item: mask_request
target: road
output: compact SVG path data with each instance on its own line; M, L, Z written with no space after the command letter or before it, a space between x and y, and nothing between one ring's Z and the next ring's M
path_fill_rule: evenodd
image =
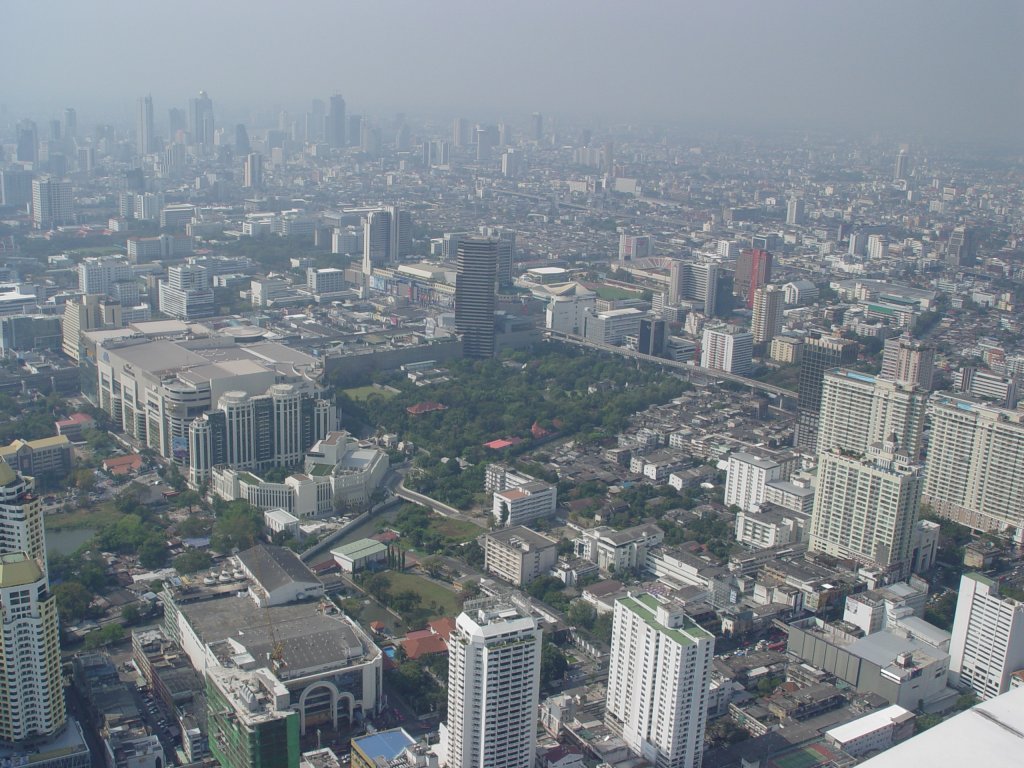
M710 369L686 363L649 355L623 347L593 341L576 335L552 330L545 331L548 338L580 346L599 350L671 368L682 373L705 376L709 378L729 381L781 398L797 399L797 392L756 380L714 369Z

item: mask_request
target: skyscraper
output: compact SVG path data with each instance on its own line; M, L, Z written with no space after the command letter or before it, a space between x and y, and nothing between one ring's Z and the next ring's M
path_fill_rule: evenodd
M395 263L411 252L411 217L410 213L395 206L386 206L379 209L368 212L364 221L363 256L363 272L367 275L371 274L373 268Z
M471 130L469 122L466 118L456 118L453 122L453 137L452 144L457 148L461 148L469 145L471 141Z
M154 118L152 96L144 96L139 99L137 121L136 146L138 155L146 155L156 150L154 138Z
M56 226L65 225L74 223L74 211L71 181L61 180L50 177L43 177L32 180L32 210L33 226L37 229L50 229Z
M679 603L643 593L617 599L614 608L606 706L606 722L618 731L629 748L653 765L674 768L697 768L701 763L707 714L707 701L715 638L689 618Z
M894 180L898 181L907 179L908 171L909 158L907 150L901 148L897 155L894 166Z
M781 332L783 320L784 296L783 290L777 286L770 285L754 290L753 313L751 327L754 344L764 344L769 342Z
M786 224L792 226L798 226L803 224L804 216L804 202L802 198L794 197L788 201L787 206Z
M912 532L917 519L921 499L922 469L894 440L870 446L866 457L846 454L838 450L820 454L815 487L815 495L809 540L809 551L826 553L835 557L851 559L865 566L891 571L895 578L904 578L909 572Z
M933 385L935 348L932 344L914 339L907 335L886 339L884 343L882 366L879 378L889 379L905 385L916 385L926 391L930 391Z
M968 573L961 576L949 652L951 683L969 687L982 701L1008 691L1011 675L1024 667L1024 602L999 595L999 584L988 577L977 573Z
M63 122L64 136L66 141L73 143L77 136L77 113L74 108L70 107L64 109Z
M43 526L41 499L33 493L35 486L34 478L23 475L0 459L0 553L9 552L24 552L31 558L38 561L45 572L47 564Z
M542 114L538 112L534 112L531 117L531 139L535 142L540 142L543 140L544 132L544 123Z
M4 679L0 689L0 743L27 746L55 735L66 725L67 717L60 666L59 636L56 597L50 590L47 576L37 560L22 551L7 551L0 554L0 613L3 617L0 633L0 669L4 669ZM0 461L0 472L5 476L13 471Z
M752 248L741 251L737 261L733 290L735 295L743 299L748 309L752 309L754 292L758 288L765 286L770 282L772 273L773 259L771 252L765 250Z
M194 144L206 147L212 147L214 140L215 125L214 120L213 102L205 91L200 91L199 96L189 100L189 130Z
M866 453L871 445L882 441L895 434L903 453L916 459L920 455L928 394L915 386L908 386L847 369L835 369L824 374L818 433L818 452L826 452L837 448L846 452L861 454Z
M930 426L924 499L939 515L976 529L988 531L1024 528L1024 474L1021 470L1021 458L1024 454L1024 411L1006 409L969 398L936 393L929 403Z
M685 299L702 302L703 312L708 318L716 315L718 291L721 280L721 272L718 265L710 262L702 263L695 263L673 260L670 267L669 302L674 305Z
M481 235L498 240L497 249L497 274L496 283L498 288L507 288L513 286L513 266L515 255L516 231L501 227L491 226L481 226L479 230Z
M977 255L978 239L977 233L973 228L962 225L955 228L950 236L947 246L946 259L947 264L951 266L969 266L975 264Z
M341 149L347 145L346 134L347 130L346 115L346 104L344 98L340 95L333 95L329 99L330 110L325 119L325 139L332 148Z
M39 161L38 147L39 146L37 125L32 121L26 120L19 123L16 132L16 154L15 159L20 162L26 162L35 163Z
M464 358L493 358L495 347L495 324L494 313L496 305L495 286L497 267L498 240L464 237L459 240L457 255L457 271L455 301L456 330L462 337Z
M857 343L853 341L834 337L809 338L804 345L798 379L798 408L795 446L804 452L813 454L817 449L817 438L824 374L829 370L849 365L855 361L857 353Z
M243 187L251 189L261 189L263 186L263 160L262 155L255 153L249 153L246 157L244 167L244 172Z
M752 365L753 337L749 332L739 331L731 327L723 325L713 326L709 325L704 327L701 348L701 367L720 370L743 376L750 374Z
M542 633L534 618L510 603L488 599L470 602L457 620L449 642L448 718L442 726L442 765L452 768L530 768L534 766L539 696Z

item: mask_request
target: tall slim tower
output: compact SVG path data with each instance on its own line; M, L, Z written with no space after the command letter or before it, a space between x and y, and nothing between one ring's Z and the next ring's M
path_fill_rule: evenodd
M215 126L214 119L213 102L205 91L200 91L199 96L189 100L189 131L192 135L192 140L194 144L207 147L213 147Z
M822 396L823 382L826 371L851 364L855 361L857 353L857 342L836 337L822 337L815 339L808 339L804 346L798 378L798 417L795 441L796 447L807 453L816 453L819 418Z
M244 168L244 174L243 187L251 189L261 189L263 186L263 160L262 155L255 153L251 153L246 156Z
M542 633L535 619L511 605L484 599L470 604L458 618L449 642L448 720L441 728L444 757L441 764L450 768L533 768L539 698Z
M67 717L60 666L59 629L55 594L50 591L47 575L37 560L22 551L0 552L0 614L4 618L0 627L0 669L5 670L0 686L0 743L17 746L28 746L57 734L67 722Z
M459 240L457 255L457 271L455 301L456 330L463 338L463 356L467 358L493 358L495 347L495 324L494 313L496 305L495 285L497 268L498 240L464 237Z
M330 96L329 106L330 110L326 117L326 141L333 148L343 148L347 145L346 134L346 104L344 98L340 95Z
M894 181L904 180L907 178L908 172L909 157L906 149L900 149L896 158L894 168Z
M24 476L0 459L0 552L25 552L29 557L38 561L44 572L47 568L47 561L44 536L41 499L33 493L35 485L34 478Z
M752 324L751 322L751 330L755 344L762 344L770 342L773 338L781 332L783 320L784 292L778 286L768 285L754 291Z
M136 143L138 155L146 155L156 150L154 139L154 118L152 96L144 96L139 99L138 107Z
M612 638L606 700L606 720L610 727L620 732L628 747L653 765L675 768L698 768L701 763L707 714L707 700L714 647L714 636L693 622L685 613L681 604L643 593L617 599L614 608Z
M892 440L870 447L867 457L854 456L837 451L820 454L809 540L809 552L822 552L836 557L852 559L864 565L891 571L896 578L904 578L909 572L912 531L918 517L922 484L922 468Z

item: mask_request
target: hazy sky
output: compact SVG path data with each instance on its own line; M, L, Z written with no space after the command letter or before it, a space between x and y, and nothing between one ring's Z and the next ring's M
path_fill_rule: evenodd
M512 120L530 112L624 122L673 120L741 125L877 128L887 133L925 129L965 137L1021 135L1024 128L1024 67L1017 49L1024 34L1024 0L669 0L621 2L569 0L422 0L392 3L313 0L178 0L168 3L115 0L5 0L0 9L5 34L0 48L1 98L8 120L28 113L42 119L75 105L85 121L130 120L138 95L153 94L158 122L202 88L211 94L218 115L281 107L300 113L313 97L342 92L351 111L389 116L396 112Z

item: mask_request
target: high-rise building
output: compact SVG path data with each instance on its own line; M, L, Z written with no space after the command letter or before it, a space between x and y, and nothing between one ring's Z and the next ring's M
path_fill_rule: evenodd
M955 685L969 687L980 699L985 700L1006 692L1010 686L1011 674L1024 668L1024 602L999 595L999 586L997 582L979 573L968 573L961 576L949 652L951 681Z
M458 244L455 307L456 330L462 336L463 356L469 358L493 358L495 347L495 324L494 313L496 306L495 286L497 267L498 241L489 238L461 237Z
M606 706L606 723L621 734L628 747L652 765L676 768L698 768L701 763L707 714L707 702L714 649L714 636L689 619L680 603L644 593L616 599L614 608Z
M804 224L804 211L805 205L802 198L796 197L788 200L787 207L786 224L792 226L798 226Z
M23 474L5 461L0 460L0 553L13 552L24 552L32 559L38 562L45 573L47 567L41 499L34 494L35 478Z
M862 454L867 452L869 447L895 434L905 455L917 458L921 452L928 393L915 386L908 386L847 369L836 369L826 373L824 377L818 432L817 452L826 452L837 448L850 453Z
M81 344L81 332L106 328L122 328L123 313L120 301L108 301L98 294L87 294L66 302L63 318L62 347L64 354L76 361L80 360L82 355Z
M769 285L754 290L753 309L751 328L754 344L765 344L770 342L782 329L785 292L777 286Z
M188 450L189 480L195 488L201 486L209 477L214 466L220 465L259 472L275 467L294 466L301 463L306 452L336 426L336 407L328 400L318 399L315 394L291 384L274 384L264 395L250 396L242 391L228 391L220 397L215 408L192 421L188 430Z
M325 119L325 139L332 148L340 149L347 146L346 102L341 95L332 95L329 101L329 111Z
M662 356L665 350L666 324L663 319L653 318L641 318L637 348L640 353L655 356Z
M888 338L884 342L882 366L879 378L892 380L905 385L916 385L926 391L930 391L933 385L935 348L933 344L904 336Z
M753 336L748 332L740 331L728 326L721 325L717 326L704 326L701 348L701 367L720 370L743 376L750 374L752 366Z
M133 268L126 258L121 256L104 256L100 257L87 257L78 264L78 275L79 289L87 294L112 295L116 283L127 282L132 282L134 278Z
M497 226L481 226L479 230L480 234L491 239L497 239L497 267L496 284L499 289L511 287L514 281L513 266L515 259L516 231Z
M289 703L289 690L267 669L246 670L213 666L205 671L209 745L210 751L222 768L258 768L262 766L279 766L283 768L300 768L300 715Z
M448 720L442 727L442 765L451 768L530 768L534 767L539 697L542 633L535 619L513 603L501 602L500 598L470 602L459 616L449 641Z
M39 561L23 551L5 551L0 554L0 613L4 617L0 629L0 669L4 669L4 679L0 689L0 744L29 746L54 736L63 729L67 721L61 667L56 596L50 591L47 575ZM0 480L13 474L12 470L0 461Z
M158 290L160 311L164 314L184 320L213 316L215 310L214 295L210 283L210 275L205 267L192 264L170 266L168 270L168 279L160 281Z
M136 141L137 153L144 156L156 150L154 131L154 117L152 96L144 96L139 99L138 106Z
M466 118L456 118L453 122L453 133L452 144L457 148L462 148L468 146L472 141L470 123Z
M734 279L733 289L734 295L743 299L748 309L753 308L753 298L755 290L768 284L771 279L773 260L772 253L765 250L752 248L743 250L738 257Z
M900 149L897 155L894 166L894 180L897 181L907 179L908 174L909 156L906 149Z
M36 124L32 121L27 120L19 123L16 132L16 154L15 158L18 162L37 163L39 160L39 152L38 129Z
M809 552L822 552L835 557L852 559L860 564L889 571L897 578L904 578L909 572L913 528L917 520L921 497L922 469L896 442L888 441L870 447L866 456L849 455L838 450L819 454L814 503L809 540Z
M531 140L540 143L543 139L544 134L543 115L538 112L534 112L531 117Z
M696 263L673 260L670 267L669 302L674 305L685 299L701 302L703 306L703 312L708 318L716 315L718 292L721 281L721 273L718 265L710 262Z
M978 530L997 531L1024 528L1024 473L1020 470L1024 447L1024 412L997 407L974 399L935 393L929 404L930 425L924 500L940 515Z
M67 141L73 143L77 136L77 111L73 108L69 107L64 109L63 120L64 137Z
M48 177L32 179L32 215L34 229L50 229L56 226L72 224L75 218L71 182Z
M620 236L618 257L620 262L633 261L651 256L651 238L646 235L634 235L623 233Z
M214 119L213 102L205 91L200 91L198 97L189 100L189 124L188 128L194 144L207 147L212 147L214 143L215 125Z
M33 175L31 171L13 168L0 171L0 205L20 208L24 211L25 206L32 202L32 187Z
M243 187L251 189L261 189L263 186L263 156L257 153L250 153L245 157Z
M977 231L970 227L962 225L955 228L950 236L947 246L946 257L947 264L951 266L970 266L976 262L978 243Z
M803 346L798 382L798 408L795 446L807 453L816 453L819 417L822 397L824 375L829 370L849 365L857 359L857 343L853 341L834 337L809 338Z

